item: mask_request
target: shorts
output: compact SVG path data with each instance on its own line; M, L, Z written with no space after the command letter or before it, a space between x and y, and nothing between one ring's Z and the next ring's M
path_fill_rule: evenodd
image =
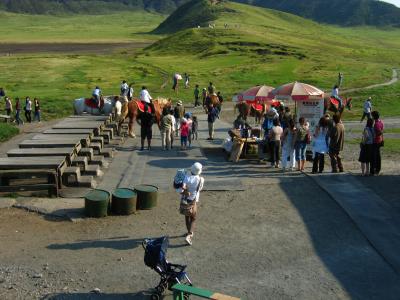
M146 139L151 140L152 138L152 127L141 127L141 137L142 139Z

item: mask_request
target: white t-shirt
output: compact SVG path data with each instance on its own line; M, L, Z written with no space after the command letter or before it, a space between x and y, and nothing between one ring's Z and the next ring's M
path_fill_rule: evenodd
M129 91L129 87L127 83L122 83L121 86L121 93L123 96L127 96Z
M140 98L142 102L143 101L147 103L150 103L151 98L152 99L148 91L146 90L141 90L140 94Z
M26 109L27 111L31 111L32 109L32 104L31 100L27 100L29 101L26 101Z
M122 107L122 105L120 101L116 101L115 106L116 113L119 117L121 115Z
M93 95L100 96L101 90L100 89L96 89L93 91Z
M333 89L331 95L331 96L336 97L338 98L339 96L339 91L336 87L336 89Z
M203 189L204 183L204 178L199 176L200 175L191 175L191 174L186 176L183 182L183 186L187 188L190 194L189 193L188 199L192 201L194 200L197 202L199 202L200 191Z

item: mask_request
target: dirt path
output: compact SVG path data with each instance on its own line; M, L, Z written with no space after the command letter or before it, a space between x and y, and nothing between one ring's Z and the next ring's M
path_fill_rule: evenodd
M387 81L387 82L370 85L365 87L357 88L343 90L340 92L344 93L348 93L362 90L366 90L375 88L379 87L392 85L398 82L398 73L397 69L393 68L392 71L392 76L391 80Z

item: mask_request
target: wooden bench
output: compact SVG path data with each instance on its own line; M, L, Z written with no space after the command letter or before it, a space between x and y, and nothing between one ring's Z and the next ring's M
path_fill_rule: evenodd
M240 298L233 297L226 295L218 293L215 293L211 291L195 287L181 284L176 284L171 288L173 292L173 299L176 300L184 300L186 299L185 295L192 295L197 296L201 298L217 300L240 300Z
M7 123L11 122L11 116L5 115L0 114L0 119L2 119Z
M36 170L0 170L0 192L5 193L17 192L32 191L38 191L47 190L49 196L59 196L59 177L57 171L50 169L38 169ZM16 179L45 179L47 183L38 183L36 182L29 184L29 182L14 184L9 184Z

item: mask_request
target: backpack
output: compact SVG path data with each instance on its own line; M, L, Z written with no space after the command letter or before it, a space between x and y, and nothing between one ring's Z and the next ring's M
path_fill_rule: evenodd
M178 169L174 178L173 183L173 187L176 189L182 188L184 179L185 179L186 175L186 170L184 169Z

